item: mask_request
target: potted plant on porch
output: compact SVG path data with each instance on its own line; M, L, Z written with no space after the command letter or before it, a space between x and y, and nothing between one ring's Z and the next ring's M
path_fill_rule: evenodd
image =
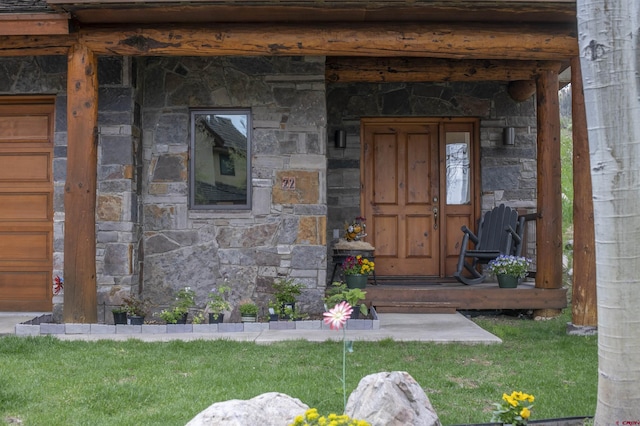
M375 263L360 255L350 256L345 259L342 265L343 273L345 277L346 284L348 288L365 288L368 277L374 271Z
M189 309L195 305L195 292L190 287L186 287L178 291L174 305L172 308L162 310L159 314L160 318L164 320L168 324L185 324L187 320Z
M112 310L114 322L115 326L116 325L120 324L121 325L127 324L127 310L126 306L122 305L123 306L118 306L113 308Z
M325 307L334 306L342 301L346 301L348 303L354 308L350 319L357 319L360 314L366 317L368 314L368 309L364 301L366 296L366 292L359 288L348 288L345 282L335 281L330 288L327 289L325 300Z
M209 324L222 323L224 318L224 311L227 311L231 309L230 303L226 299L226 295L231 293L231 288L228 286L221 286L216 289L212 289L208 296L209 300L207 304L207 308L209 313Z
M123 299L124 309L126 310L130 325L142 325L148 309L148 301L139 297L135 295L131 295Z
M275 302L271 306L281 319L289 319L295 311L295 305L297 298L301 293L303 285L294 281L293 279L279 279L274 282L272 286L275 291Z
M239 310L241 317L241 322L257 322L257 316L259 308L255 303L248 301L239 304Z
M524 257L509 255L500 255L495 259L491 260L488 265L488 269L491 273L496 275L498 282L500 288L514 288L527 276L529 267L531 261Z

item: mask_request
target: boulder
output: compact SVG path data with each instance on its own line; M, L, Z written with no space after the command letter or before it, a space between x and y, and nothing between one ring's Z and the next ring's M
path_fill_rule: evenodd
M366 420L373 426L440 426L441 424L426 394L417 382L406 372L382 372L364 377L350 396L346 408L346 414L352 418Z
M297 399L281 393L269 392L255 397L249 400L232 400L215 403L197 415L187 423L187 426L243 426L250 425L273 426L285 426L291 424L297 415L303 415L309 407Z

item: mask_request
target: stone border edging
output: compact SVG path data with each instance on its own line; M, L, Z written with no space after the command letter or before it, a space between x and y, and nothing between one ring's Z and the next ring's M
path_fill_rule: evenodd
M260 332L268 330L330 330L330 327L320 320L312 320L308 321L280 321L248 323L195 324L165 324L159 325L153 324L131 325L87 324L65 323L67 324L51 323L30 324L24 323L15 325L15 335L20 336L67 335L89 334L94 335L108 335L112 334L127 335L150 334L193 333L207 334L235 332ZM348 319L346 330L380 330L380 321L374 312L374 319Z

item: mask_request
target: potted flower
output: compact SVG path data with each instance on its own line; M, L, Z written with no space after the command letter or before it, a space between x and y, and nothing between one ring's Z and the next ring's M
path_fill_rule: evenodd
M258 311L258 307L255 303L251 302L244 302L239 305L239 309L241 317L241 322L256 322L257 318Z
M178 291L174 305L172 308L162 310L159 315L167 324L185 324L189 313L189 309L195 305L195 292L190 287L186 287Z
M271 306L278 315L282 318L288 319L295 310L295 303L302 290L303 285L294 281L293 279L279 279L274 282L272 286L275 291L275 302Z
M491 273L496 275L500 287L505 288L515 288L521 280L527 276L529 267L531 261L524 257L509 255L500 255L495 259L491 260L488 265L488 269Z
M361 314L364 316L368 316L368 309L364 301L366 296L366 292L359 288L348 288L344 282L335 281L328 290L324 300L326 306L333 306L343 301L345 301L351 305L354 309L351 316L352 320L356 318Z
M361 255L354 256L349 256L343 261L342 268L346 283L348 288L365 288L367 280L369 274L373 273L375 265L373 262Z
M207 306L209 313L209 324L222 323L224 318L224 311L227 311L231 309L230 303L226 299L227 295L231 293L231 288L228 286L220 286L218 289L214 288L209 292Z
M130 296L123 299L124 309L126 310L128 317L130 325L142 325L148 309L148 302L146 299L142 299L134 295L130 295Z
M491 421L501 423L506 425L521 426L526 425L531 414L531 410L533 406L534 396L518 391L514 391L509 395L503 394L501 403L493 403L495 408L493 412Z

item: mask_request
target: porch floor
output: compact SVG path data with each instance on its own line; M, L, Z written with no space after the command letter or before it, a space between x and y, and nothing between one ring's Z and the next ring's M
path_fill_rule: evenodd
M499 288L497 282L491 281L471 286L464 285L453 279L443 279L437 280L429 279L377 277L378 285L374 285L371 279L366 288L366 303L376 307L377 312L384 313L452 313L458 310L535 309L561 309L567 307L567 289L537 289L533 280L524 282L514 289Z

